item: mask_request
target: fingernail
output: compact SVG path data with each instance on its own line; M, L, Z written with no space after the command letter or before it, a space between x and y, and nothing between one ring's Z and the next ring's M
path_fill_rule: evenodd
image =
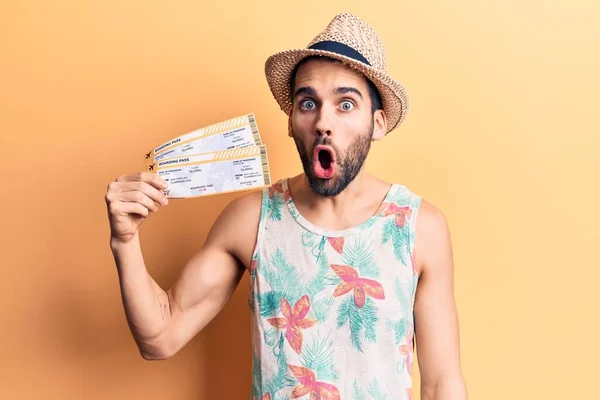
M163 205L167 205L168 204L168 200L165 196L165 198L163 198L162 203Z

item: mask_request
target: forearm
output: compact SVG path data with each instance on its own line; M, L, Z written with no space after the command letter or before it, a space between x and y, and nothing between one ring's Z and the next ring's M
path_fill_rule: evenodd
M136 234L134 238L126 244L111 240L111 247L117 268L119 279L123 305L128 323L133 336L144 358L161 358L166 356L164 338L171 315L168 295L154 280L147 271L142 253L138 235Z

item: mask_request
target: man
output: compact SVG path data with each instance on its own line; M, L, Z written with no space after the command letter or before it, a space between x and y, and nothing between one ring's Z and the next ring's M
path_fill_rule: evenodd
M162 191L166 185L157 175L144 173L124 176L111 183L106 196L111 230L111 246L118 270L126 315L142 356L149 361L173 356L223 309L246 270L250 274L251 288L249 298L252 321L253 383L250 396L255 399L332 399L411 398L414 336L418 353L423 400L467 399L460 365L458 324L453 291L453 259L448 229L444 216L437 208L402 185L387 183L365 172L363 166L373 140L381 140L404 119L409 101L402 86L385 72L385 53L378 35L365 23L353 15L343 14L336 16L306 49L278 53L266 61L266 77L275 99L289 116L288 135L294 139L305 173L279 181L266 190L249 193L231 202L217 219L203 246L184 268L175 285L165 291L148 275L140 246L138 228L147 217L168 202Z

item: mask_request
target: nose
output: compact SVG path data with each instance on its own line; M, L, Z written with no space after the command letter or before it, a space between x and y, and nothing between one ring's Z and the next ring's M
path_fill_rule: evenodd
M317 136L331 136L332 132L332 127L333 129L331 118L328 111L323 106L318 114L314 129Z

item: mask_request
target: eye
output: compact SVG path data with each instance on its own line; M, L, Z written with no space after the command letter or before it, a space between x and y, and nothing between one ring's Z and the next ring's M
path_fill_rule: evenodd
M351 101L344 101L341 105L342 109L345 111L349 111L353 109L354 105Z
M300 104L303 109L310 110L314 109L316 106L315 102L312 100L305 100L300 103Z

